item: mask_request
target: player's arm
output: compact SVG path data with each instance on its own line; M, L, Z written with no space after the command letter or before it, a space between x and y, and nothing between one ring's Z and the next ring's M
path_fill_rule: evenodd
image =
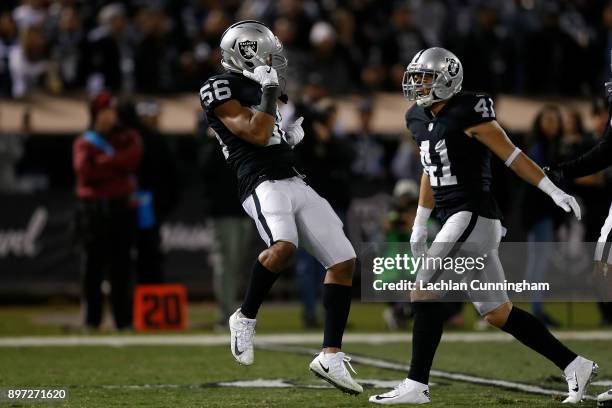
M554 177L563 178L578 178L596 173L612 165L612 132L609 123L601 141L590 150L577 158L551 167L551 172L556 173Z
M475 138L486 146L520 177L527 182L537 187L550 196L555 202L559 206L567 212L573 211L578 219L581 219L580 209L575 199L558 188L544 173L542 169L518 148L514 145L497 121L493 120L487 122L481 123L466 129L466 133L470 136Z
M610 113L605 131L600 142L590 150L577 158L554 166L547 170L551 177L559 179L566 178L578 178L596 173L612 165L612 131L611 127L612 121L612 78L604 84Z
M419 198L418 203L419 207L427 208L427 209L431 210L434 208L435 204L433 196L433 191L431 187L428 174L424 171L421 178L420 187Z
M244 107L236 100L232 99L222 104L215 108L214 113L233 134L250 143L261 146L266 146L272 134L275 124L275 120L274 116L267 112L257 110L253 112L251 109Z
M433 194L428 174L424 171L421 178L418 206L413 225L410 239L411 247L411 251L415 256L419 256L423 254L427 251L427 222L435 205Z

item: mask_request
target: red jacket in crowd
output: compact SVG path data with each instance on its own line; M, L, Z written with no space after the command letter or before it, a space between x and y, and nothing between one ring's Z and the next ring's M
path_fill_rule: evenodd
M115 150L109 155L101 148L93 144L85 138L85 134L78 137L73 144L73 164L77 177L77 197L85 199L105 199L120 198L128 196L136 190L137 186L135 173L139 165L143 150L141 138L138 133L132 130L122 130L115 133L105 141Z

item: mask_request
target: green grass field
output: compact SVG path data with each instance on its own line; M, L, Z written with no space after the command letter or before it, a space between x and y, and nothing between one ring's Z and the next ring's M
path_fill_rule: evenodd
M235 363L227 346L186 346L169 345L165 346L76 346L0 347L0 388L66 388L70 397L64 402L0 402L6 406L139 407L369 407L367 397L382 390L369 385L361 396L352 397L330 388L307 371L311 356L287 350L257 349L255 364L247 368ZM442 342L433 369L449 373L461 373L486 378L536 385L549 390L564 390L565 384L557 368L518 343L508 342L481 341L476 343L458 342ZM488 385L479 385L433 376L431 391L433 407L546 407L561 406L559 397L525 393ZM63 335L63 319L78 311L73 306L0 308L0 340L8 336ZM258 334L301 332L298 319L299 311L295 305L273 305L264 309L258 322ZM369 344L353 342L345 344L345 352L406 364L410 354L410 343ZM600 363L599 380L612 380L612 341L573 340L566 342L578 352L594 359ZM380 316L383 305L354 305L349 332L371 333L385 331ZM355 363L356 378L399 381L406 376L404 372ZM209 326L214 319L209 305L195 305L190 314L192 329L189 334L210 334ZM220 386L222 382L257 380L285 380L286 388L266 388L249 385L238 387ZM559 319L568 318L566 305L553 305L549 308ZM575 304L574 309L586 315L593 315L593 305ZM470 328L475 315L467 306L466 326ZM612 386L593 386L590 390L591 396ZM595 329L595 318L589 325L582 320L581 329ZM585 401L581 406L594 407L595 401ZM150 335L121 334L119 338ZM303 347L317 348L317 344L304 344ZM76 335L85 338L92 336Z

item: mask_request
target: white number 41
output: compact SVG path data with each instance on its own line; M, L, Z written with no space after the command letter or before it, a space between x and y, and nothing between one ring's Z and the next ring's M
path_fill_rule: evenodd
M478 103L475 105L474 110L482 115L483 118L495 117L495 111L493 107L493 101L490 97L488 98L483 98L479 99Z

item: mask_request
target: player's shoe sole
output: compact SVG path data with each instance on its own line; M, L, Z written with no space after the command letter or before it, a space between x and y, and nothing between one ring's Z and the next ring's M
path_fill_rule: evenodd
M361 393L357 391L343 386L337 383L330 378L318 372L314 369L313 368L309 368L310 371L317 377L327 382L344 393L357 396L356 395L360 394Z

